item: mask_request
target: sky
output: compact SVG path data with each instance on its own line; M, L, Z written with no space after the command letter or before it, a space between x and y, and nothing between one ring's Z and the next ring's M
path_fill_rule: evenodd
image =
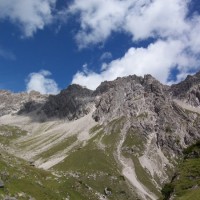
M0 89L10 90L14 92L19 92L35 90L45 94L57 94L61 90L73 83L79 84L93 90L103 81L108 80L113 80L119 77L137 74L139 77L149 73L164 84L172 84L177 83L184 79L188 74L193 74L200 70L200 4L199 0L0 0Z

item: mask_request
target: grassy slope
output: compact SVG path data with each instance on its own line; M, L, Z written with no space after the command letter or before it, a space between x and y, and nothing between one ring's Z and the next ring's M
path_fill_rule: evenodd
M124 141L123 146L124 151L123 152L124 156L128 158L131 158L134 164L137 177L140 182L147 187L150 191L154 193L158 196L162 196L151 180L153 178L147 172L141 165L139 161L138 156L141 156L144 151L145 148L146 138L139 133L138 132L137 130L130 129L127 134L126 140Z
M27 134L27 132L23 130L22 131L19 127L15 126L4 125L0 125L0 140L1 144L7 145L11 145L10 144L13 140L18 138L19 137Z
M172 188L171 193L173 190L173 195L175 200L200 200L200 142L198 142L198 143L187 148L184 152L185 157L183 161L179 164L179 166L177 170L176 177L172 182L173 183L167 184ZM164 198L167 199L169 198Z
M200 158L195 158L197 159L188 159L183 162L179 168L179 179L175 181L175 194L177 195L176 199L179 200L200 200Z
M76 187L76 191L83 193L87 196L90 196L90 199L96 200L97 198L94 194L95 190L96 191L101 194L104 194L104 190L106 187L112 189L112 195L108 197L111 200L119 200L128 199L132 200L137 198L133 193L128 186L118 167L119 167L114 158L113 152L116 147L120 130L121 119L115 120L107 126L113 128L105 134L101 127L94 127L90 132L98 131L98 134L92 139L88 142L86 146L78 149L69 155L65 160L53 168L61 173L68 172L73 172L74 174L78 174L77 179L80 187ZM97 141L99 141L102 135L104 134L102 141L104 144L108 145L105 150L98 147ZM109 146L108 144L113 144Z
M37 200L54 200L58 199L60 200L64 199L69 195L72 200L82 200L86 199L84 196L74 190L74 188L72 188L76 186L76 180L72 177L58 177L54 175L50 172L44 170L38 169L32 166L27 162L21 159L15 157L6 152L2 149L0 149L0 180L4 181L5 187L0 189L0 199L2 199L6 196L10 196L15 197L19 200L29 200L31 196ZM26 134L26 132L15 126L1 125L0 128L0 143L6 146L11 145L14 140ZM60 147L53 150L59 150L63 147L63 143L62 142ZM47 156L46 154L43 156Z
M67 194L59 193L59 186L57 178L50 173L43 170L37 169L31 166L24 161L14 157L6 153L1 150L0 163L0 179L5 183L5 187L0 189L0 197L7 195L11 196L15 196L18 200L25 199L29 199L29 197L33 197L38 200L50 199L54 200L55 199L62 199Z
M115 154L120 137L120 133L124 123L125 118L122 118L114 120L108 124L105 129L98 125L94 127L90 130L90 134L98 133L94 138L93 138L83 147L77 148L73 151L70 154L65 160L57 165L52 169L62 176L57 178L44 171L36 169L21 161L20 164L14 163L10 166L6 166L9 162L5 160L3 164L1 160L1 165L5 168L13 167L10 171L17 175L20 172L16 170L23 168L25 173L30 175L22 179L18 178L15 180L9 179L8 184L6 187L6 191L0 191L0 193L6 194L7 193L14 195L23 192L38 199L61 199L69 194L71 200L85 200L87 199L96 200L97 198L96 192L104 194L104 188L110 188L112 191L112 195L108 197L110 200L137 199L136 194L133 193L121 173L120 167L115 159ZM150 176L141 166L137 157L144 148L145 138L141 138L134 130L129 131L123 147L127 147L136 153L136 155L129 155L125 153L124 155L131 158L135 165L136 172L138 179L152 191L159 194L150 180ZM62 142L58 145L46 152L44 152L39 156L43 158L47 158L55 153L64 149L77 138L73 137L68 140ZM19 135L13 134L15 136L3 138L4 143L7 144L14 139L26 133L18 131ZM99 148L98 143L100 139L105 146L105 149Z
M67 138L54 146L46 151L42 152L41 154L37 155L37 158L41 158L46 159L54 155L59 152L64 150L68 147L74 142L77 140L77 136L72 136L68 138Z
M124 183L124 177L120 173L120 166L116 162L114 156L114 152L116 152L118 142L120 138L120 132L123 126L125 118L122 118L111 121L108 125L108 129L105 133L102 129L97 136L97 142L103 133L102 143L105 144L105 150L97 148L95 143L95 139L89 142L84 148L80 149L72 154L62 163L57 165L54 169L61 171L75 171L81 174L81 182L88 184L90 186L99 192L103 194L103 188L108 187L115 190L110 199L136 199L131 194L129 190L125 189L127 186L125 181ZM130 155L131 154L124 153L125 156L131 158L135 164L135 168L139 181L143 183L149 190L160 196L160 193L151 180L151 176L142 167L138 159L137 155L144 151L145 138L138 134L137 131L130 130L127 135L127 137L122 147L126 147L134 153ZM85 179L85 174L90 175L96 172L103 175L96 177L95 181L90 179ZM92 129L95 131L100 130L98 129L102 128L97 126ZM110 179L114 177L115 181ZM90 172L87 170L90 169Z
M75 178L68 176L57 177L50 172L44 170L38 169L30 165L26 162L20 159L14 157L4 152L1 152L0 167L0 179L4 182L5 186L4 188L0 188L0 199L3 199L6 195L10 196L15 197L19 200L29 200L31 196L37 200L60 200L65 199L68 195L71 200L84 200L88 199L88 196L84 194L84 190L79 190L79 181ZM84 189L87 188L83 184Z
M179 200L200 200L200 142L197 142L196 144L189 147L184 151L185 157L184 161L180 164L178 171L178 179L176 179L174 183L175 189L175 194L177 195L176 199Z

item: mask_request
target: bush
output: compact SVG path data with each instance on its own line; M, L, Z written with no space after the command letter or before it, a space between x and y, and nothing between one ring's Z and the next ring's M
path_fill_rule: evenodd
M200 141L197 141L196 143L190 146L183 150L183 153L185 156L186 159L190 154L195 154L199 155L200 153Z
M164 200L168 200L173 192L174 190L174 186L170 183L166 184L165 184L161 191L162 195L164 196Z

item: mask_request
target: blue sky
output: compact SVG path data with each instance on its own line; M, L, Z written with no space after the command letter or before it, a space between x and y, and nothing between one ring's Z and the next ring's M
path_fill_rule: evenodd
M139 1L133 0L111 0L109 1L103 0L0 0L0 89L12 90L16 92L23 91L37 90L43 93L58 93L60 89L66 88L70 83L77 83L85 86L91 89L95 89L103 80L113 80L119 76L151 74L163 83L170 84L178 82L185 78L187 75L200 70L199 58L200 50L200 4L198 0L143 0Z

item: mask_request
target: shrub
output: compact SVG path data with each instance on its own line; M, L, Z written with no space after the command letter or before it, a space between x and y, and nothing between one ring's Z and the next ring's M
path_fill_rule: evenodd
M174 186L170 183L166 183L168 184L165 184L161 191L162 195L164 196L164 200L168 200L173 192L174 190Z

